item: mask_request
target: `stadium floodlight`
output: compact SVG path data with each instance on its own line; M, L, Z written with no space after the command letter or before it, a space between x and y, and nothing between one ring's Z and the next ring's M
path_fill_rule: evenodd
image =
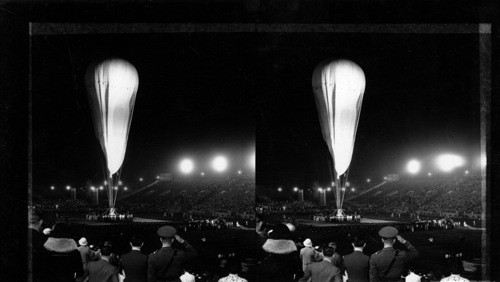
M185 159L181 161L179 167L181 172L185 174L188 174L192 172L194 168L194 164L192 160L188 159Z
M249 164L252 169L255 169L256 157L255 153L256 152L252 153L249 159Z
M407 165L407 171L412 174L416 174L420 171L421 165L419 161L415 160L410 160Z
M278 192L282 192L282 188L280 187L278 187L277 190Z
M461 166L465 163L464 159L460 156L451 154L444 154L437 157L436 162L438 166L442 171L446 172L450 172L454 169Z
M299 190L298 187L294 187L293 190L295 192L297 192Z
M480 164L481 168L485 168L487 165L487 157L485 153L482 153L480 157Z
M212 165L213 169L218 172L223 172L227 167L228 163L226 158L222 156L218 156L213 160Z

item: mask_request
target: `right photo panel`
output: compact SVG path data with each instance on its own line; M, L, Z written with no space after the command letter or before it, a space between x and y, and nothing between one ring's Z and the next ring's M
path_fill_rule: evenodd
M260 281L381 281L454 281L460 277L479 281L484 273L487 247L485 157L484 119L480 113L484 101L484 78L491 74L481 72L485 48L477 31L465 28L434 26L376 30L368 26L340 32L320 30L315 26L295 32L263 32L265 47L260 50L263 82L256 114L257 128L256 187L257 249L260 253Z

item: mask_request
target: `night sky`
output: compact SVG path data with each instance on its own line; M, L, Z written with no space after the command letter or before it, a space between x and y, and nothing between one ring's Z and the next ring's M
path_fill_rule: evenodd
M34 189L47 189L52 185L62 187L69 184L80 188L89 180L94 183L103 179L105 164L102 152L94 133L84 81L85 71L91 61L112 57L120 57L132 63L139 72L139 85L126 153L121 173L122 179L130 184L137 183L137 178L152 179L160 173L178 173L178 164L183 157L191 157L195 163L197 173L208 171L209 161L217 154L223 154L228 158L230 169L248 171L248 158L255 151L254 92L253 85L258 71L252 65L253 56L246 56L249 37L206 34L196 35L182 34L178 35L127 35L35 36L33 42L33 157Z
M123 179L133 181L139 177L152 178L161 172L176 172L178 161L185 156L193 157L200 170L206 171L207 162L216 152L229 156L232 169L245 169L248 156L257 147L256 185L263 187L310 185L315 181L328 182L330 178L330 155L321 135L311 84L311 75L318 63L328 58L344 58L354 61L364 70L367 82L349 177L353 181L361 181L367 178L378 179L389 173L402 173L407 161L412 157L423 161L424 170L433 171L429 164L437 153L448 152L463 155L467 160L467 168L477 164L480 144L478 45L478 36L471 34L344 34L310 33L182 33L176 34L33 36L33 168L35 189L47 189L51 185L83 185L87 180L98 181L103 178L104 167L103 156L93 130L84 82L85 69L92 61L113 57L120 57L129 61L138 69L139 87L122 174Z
M276 68L268 73L266 84L270 93L264 100L257 124L257 185L266 189L275 189L280 185L289 192L293 186L311 187L316 180L322 186L331 182L331 156L322 137L311 85L312 72L319 62L327 58L344 58L352 60L363 69L366 77L366 87L348 179L359 185L369 178L375 183L380 183L385 175L394 173L403 175L407 163L412 157L422 161L422 173L436 171L434 160L438 153L454 153L466 158L466 168L479 168L480 143L478 41L475 35L378 34L287 34L274 37L278 52L269 61Z

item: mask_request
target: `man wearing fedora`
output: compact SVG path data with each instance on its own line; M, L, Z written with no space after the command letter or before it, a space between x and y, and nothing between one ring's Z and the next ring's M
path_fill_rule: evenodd
M308 237L303 243L304 247L300 251L300 256L302 263L302 269L305 273L307 266L315 261L315 256L316 252L313 246L312 242Z
M376 281L386 282L401 281L401 275L406 274L405 269L405 263L417 257L419 253L410 243L410 242L398 235L398 230L391 226L386 226L379 230L379 235L385 247L371 256L369 273L371 282ZM393 246L396 240L396 239L405 246L406 250L396 250Z
M90 255L91 251L88 245L87 239L84 237L82 237L78 242L79 246L80 245L77 249L80 253L82 261L84 271L88 270L87 269L88 264L90 260ZM76 281L79 282L84 281L85 277L85 276L82 275L82 276L76 278Z
M184 273L184 265L187 260L196 256L197 252L188 242L177 235L177 231L174 227L166 225L158 229L157 233L162 243L162 248L149 255L148 264L148 282L179 282L181 281L179 277ZM184 246L184 250L173 249L172 246L174 239L176 240Z
M299 279L299 282L304 282L309 281L310 278L312 282L320 281L323 282L342 282L341 273L339 268L332 264L332 259L335 253L334 249L331 247L326 247L323 251L324 259L320 262L316 262L309 265L304 273L303 277Z

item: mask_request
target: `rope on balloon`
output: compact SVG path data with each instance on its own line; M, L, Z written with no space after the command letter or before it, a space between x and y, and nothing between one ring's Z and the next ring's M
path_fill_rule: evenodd
M346 191L345 192L347 186L347 182L349 171L349 167L344 174L345 175L344 180L344 185L341 187L344 187L344 190L340 190L343 191L342 196L342 198L340 204L340 208L342 208L343 204Z

